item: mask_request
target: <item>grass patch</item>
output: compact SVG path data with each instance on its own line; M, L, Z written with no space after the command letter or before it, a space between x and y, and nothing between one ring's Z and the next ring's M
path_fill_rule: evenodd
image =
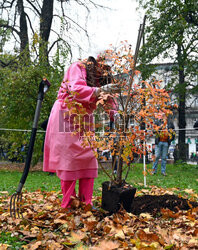
M153 176L148 173L146 177L147 186L151 186L154 185L158 187L167 188L177 188L181 190L181 192L186 189L193 189L198 194L198 181L197 174L198 168L196 165L180 164L171 165L167 164L167 172L168 176L165 177L161 175L160 164L158 167L158 173ZM30 172L28 176L25 184L24 189L31 192L39 189L47 191L60 191L60 182L59 178L55 175L49 175L49 173L40 171L36 172ZM9 171L1 170L0 173L1 184L0 185L0 191L8 191L9 195L15 192L19 183L22 173L15 171ZM143 168L143 164L134 164L131 168L127 180L127 182L139 189L145 188L143 184L144 183ZM109 180L105 173L99 170L98 178L95 179L94 190L94 195L101 195L102 182ZM151 169L153 165L148 164L146 169Z
M167 175L165 178L161 173L161 168L160 164L158 167L158 171L156 175L153 175L147 174L146 179L149 186L153 185L164 188L178 188L182 190L187 189L193 189L197 194L198 192L198 180L197 176L198 166L194 165L182 164L167 164L166 171ZM136 185L136 183L143 183L143 173L142 175L143 168L142 164L136 164L132 169L129 174L128 181L132 184ZM147 169L151 170L153 165L149 164L148 163L147 168Z
M35 172L29 172L29 173L24 186L24 189L28 191L34 191L38 189L49 191L60 191L60 181L56 175L51 176L47 173L41 171L37 171ZM0 190L3 191L8 191L9 195L15 192L17 188L22 175L22 173L21 172L13 171L0 171L0 179L2 180L0 186Z
M8 245L7 247L9 246L8 250L9 249L22 249L22 246L27 244L26 242L15 236L14 236L9 232L0 232L0 243L2 243ZM3 248L1 249L5 249L7 248Z

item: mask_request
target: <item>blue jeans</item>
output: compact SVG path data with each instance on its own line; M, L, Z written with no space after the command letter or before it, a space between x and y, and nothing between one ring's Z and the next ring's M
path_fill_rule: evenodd
M153 172L156 173L157 171L158 162L161 156L161 173L165 173L166 171L166 162L168 150L168 142L161 142L161 140L157 146L156 144L156 149L155 154L156 158L154 163L153 166Z

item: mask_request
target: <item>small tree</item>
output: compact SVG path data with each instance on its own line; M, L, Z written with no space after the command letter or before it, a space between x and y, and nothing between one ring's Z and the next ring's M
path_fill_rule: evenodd
M99 155L96 149L104 150L105 149L109 149L115 157L112 166L112 174L102 168L109 177L112 183L121 186L125 181L127 177L128 171L124 179L123 176L123 172L126 168L130 169L130 163L135 160L135 155L137 158L151 150L147 144L143 144L148 136L152 136L155 132L159 130L159 126L155 124L154 119L158 119L162 117L167 117L172 113L169 108L169 104L170 98L166 90L162 89L159 81L146 82L140 80L141 73L134 68L134 60L131 46L126 42L122 42L118 49L111 48L107 50L102 54L100 56L105 59L101 66L103 69L105 64L108 60L111 64L111 74L113 83L120 85L120 93L112 95L102 93L97 102L98 107L102 107L107 114L110 112L109 99L112 98L116 99L118 103L118 107L117 114L120 116L113 131L109 131L108 127L101 135L84 129L83 146L91 146L97 158L99 159ZM77 108L75 101L71 102L68 101L70 113L81 114L82 119L80 120L81 127L85 128L83 116L87 113L80 103ZM117 157L117 175L114 175L114 168L116 159ZM162 129L166 130L166 120L165 118ZM141 123L146 125L146 130L142 129ZM104 70L102 75L107 76L108 72ZM133 125L129 122L133 120ZM142 83L144 84L144 88L142 88Z

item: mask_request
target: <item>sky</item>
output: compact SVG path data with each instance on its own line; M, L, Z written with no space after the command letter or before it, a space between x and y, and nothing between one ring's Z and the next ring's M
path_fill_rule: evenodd
M93 8L89 17L87 29L90 37L90 43L88 44L85 39L82 39L81 44L84 50L82 57L86 57L90 55L95 56L104 50L109 48L111 43L115 47L119 45L121 41L127 40L131 44L133 49L135 50L139 27L143 20L144 14L136 10L137 4L135 0L100 0L99 3L108 7L112 10L106 9L102 9L98 10ZM74 55L74 61L79 57L79 52L75 50Z

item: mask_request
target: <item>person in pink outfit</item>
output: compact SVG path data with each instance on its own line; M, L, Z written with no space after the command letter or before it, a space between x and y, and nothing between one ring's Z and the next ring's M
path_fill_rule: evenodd
M96 103L101 92L112 93L119 92L119 87L115 84L106 84L102 87L99 83L105 80L102 77L101 70L95 58L89 57L86 62L75 62L70 66L65 75L58 92L58 96L53 106L50 114L46 132L44 147L44 156L43 171L56 173L61 181L61 186L63 197L61 206L65 208L71 206L72 198L77 196L75 189L76 181L79 180L79 187L78 196L81 201L87 204L92 204L92 198L94 183L94 178L96 178L98 174L98 163L93 151L90 147L82 147L81 132L73 133L75 131L74 116L70 115L70 103L74 101L82 105L82 106L86 111L86 118L90 124L90 130L94 130L91 125L93 122L93 112L96 108Z

